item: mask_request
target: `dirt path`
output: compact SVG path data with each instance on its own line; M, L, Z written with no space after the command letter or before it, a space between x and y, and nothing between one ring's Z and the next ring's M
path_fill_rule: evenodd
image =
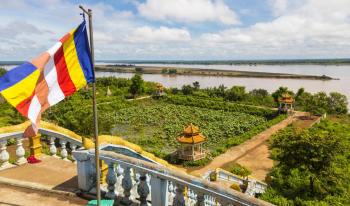
M197 174L201 175L205 174L208 170L215 170L216 168L223 167L229 163L236 162L252 170L252 176L253 176L260 180L264 180L266 175L273 165L273 161L269 157L269 151L266 142L270 137L272 135L284 128L296 120L303 121L303 117L308 115L306 113L297 111L293 116L290 116L286 119L260 133L242 144L233 147L226 151L225 153L215 157L211 163L204 167L197 170L192 171L193 174ZM306 120L300 124L310 124L314 121Z

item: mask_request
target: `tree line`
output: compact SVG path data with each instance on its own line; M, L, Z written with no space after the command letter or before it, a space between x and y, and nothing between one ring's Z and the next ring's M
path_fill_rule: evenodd
M264 89L255 89L248 92L244 86L234 86L229 88L223 85L216 87L205 88L201 89L199 84L196 80L192 85L183 85L181 89L173 88L168 89L169 94L181 94L189 96L195 96L200 97L221 99L225 101L236 102L259 106L274 107L278 107L278 99L281 98L282 94L288 94L296 100L294 106L297 110L310 112L315 115L321 115L325 113L332 114L346 114L348 111L347 107L348 101L346 96L337 92L332 92L328 94L324 92L320 92L313 94L307 91L303 88L301 88L295 93L286 87L279 87L275 92L271 93Z

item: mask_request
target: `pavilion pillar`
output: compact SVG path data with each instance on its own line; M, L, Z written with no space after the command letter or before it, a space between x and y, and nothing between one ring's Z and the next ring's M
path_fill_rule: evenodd
M41 156L42 152L42 148L41 141L40 142L41 135L39 134L35 135L37 136L31 137L29 138L30 154L31 155L36 156L34 157L38 157Z

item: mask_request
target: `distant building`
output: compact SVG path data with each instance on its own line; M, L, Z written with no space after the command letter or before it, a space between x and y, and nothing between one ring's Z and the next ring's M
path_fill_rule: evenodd
M106 95L108 96L112 96L112 93L108 85Z
M154 97L161 97L167 94L165 92L164 90L164 86L162 84L158 83L157 83L156 87L156 91L155 92Z
M281 98L278 99L279 104L279 108L278 108L280 113L285 113L290 114L294 112L294 108L293 106L295 101L293 97L289 94L287 93L283 93L285 94L282 94Z
M179 160L180 159L185 160L194 161L202 159L206 157L206 153L202 147L203 143L205 143L206 139L206 137L201 134L199 128L195 126L191 123L188 127L185 128L182 135L177 137L177 140L181 145L177 152Z

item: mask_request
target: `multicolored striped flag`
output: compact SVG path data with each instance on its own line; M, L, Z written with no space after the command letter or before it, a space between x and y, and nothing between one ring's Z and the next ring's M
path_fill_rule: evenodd
M37 134L42 113L51 106L56 104L80 89L84 87L89 83L94 81L93 70L88 41L86 25L84 20L78 27L67 34L51 48L37 57L11 70L0 78L0 92L4 98L24 116L28 118L33 124L26 129L24 136L27 137L35 136Z

